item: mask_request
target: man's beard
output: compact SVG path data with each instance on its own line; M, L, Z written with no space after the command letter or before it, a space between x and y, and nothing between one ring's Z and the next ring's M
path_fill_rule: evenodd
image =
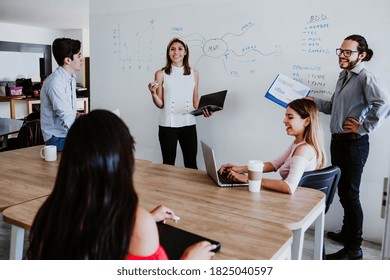
M361 60L357 59L353 61L348 61L348 62L347 66L341 65L340 66L340 68L344 69L349 70L353 69L360 61ZM339 63L340 64L340 60Z

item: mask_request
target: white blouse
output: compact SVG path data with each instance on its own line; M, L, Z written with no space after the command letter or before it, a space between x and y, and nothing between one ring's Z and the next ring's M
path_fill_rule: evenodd
M270 162L276 170L279 170L279 173L284 181L287 183L290 189L291 193L294 193L302 176L304 172L308 171L312 171L316 169L317 165L317 159L315 155L310 161L301 156L292 156L296 148L300 145L307 142L301 142L296 144L292 143L285 153L280 156L274 160ZM313 150L315 149L310 146Z
M179 127L188 126L196 124L195 116L187 113L195 109L193 105L193 94L195 86L195 80L193 71L191 71L190 75L183 75L184 71L184 67L176 67L172 65L172 71L170 75L163 73L164 102L164 106L161 111L159 125L166 127Z

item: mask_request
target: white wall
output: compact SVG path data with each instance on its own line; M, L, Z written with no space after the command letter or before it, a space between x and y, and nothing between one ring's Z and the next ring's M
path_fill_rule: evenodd
M58 37L64 36L64 30L48 29L28 26L11 24L4 23L0 23L0 40L5 41L25 43L46 44L51 45L54 39Z
M309 85L316 95L329 99L333 92L339 71L335 50L346 36L355 33L363 33L375 53L373 60L367 64L390 89L390 70L387 64L390 2L386 0L375 1L375 5L367 6L363 0L357 0L353 5L335 0L259 1L250 0L236 1L188 1L170 0L164 1L118 0L114 4L102 0L90 1L91 89L94 97L91 101L91 108L119 109L136 140L136 157L161 162L160 150L157 136L158 124L158 110L152 103L146 84L153 80L154 72L165 64L165 47L172 37L177 36L184 38L190 46L191 65L200 71L200 95L227 88L228 92L224 110L207 119L197 118L198 137L212 145L220 162L244 163L249 159L271 160L282 152L293 139L285 135L283 123L284 109L264 98L264 94L278 72L294 77ZM379 130L371 135L371 150L362 180L361 195L365 215L364 228L364 239L380 241L383 229L383 222L380 218L383 178L388 175L390 149L387 143L390 136L390 123L388 120ZM326 229L337 229L341 226L342 212L337 196L326 218ZM218 48L226 48L220 56L203 47L214 38ZM323 115L322 120L326 136L326 146L329 147L329 117ZM205 169L199 144L198 163L200 168ZM181 153L179 149L177 164L182 165ZM301 70L298 66L311 68Z

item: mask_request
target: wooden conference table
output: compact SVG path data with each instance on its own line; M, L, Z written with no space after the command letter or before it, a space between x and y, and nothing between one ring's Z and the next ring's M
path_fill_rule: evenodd
M135 182L136 188L139 193L141 205L146 209L150 210L162 203L174 209L181 218L180 222L176 226L184 229L221 242L222 248L215 257L219 259L291 259L292 232L281 224L263 221L233 213L228 213L220 209L215 209L211 212L206 203L192 203L188 199L176 198L177 203L167 204L165 198L172 197L163 181L159 182L161 186L157 192L149 193L145 187L148 183L148 173L155 166L148 161L136 160ZM30 230L34 218L41 205L48 196L43 196L6 208L3 212L4 220L12 225L10 259L21 259L23 255L24 230ZM41 146L23 149L28 158L36 164L58 166L59 160L52 163L46 162L40 158L39 153ZM55 173L49 172L48 176L54 185ZM35 172L33 167L30 171L30 177L34 176ZM175 193L180 197L181 190L177 189ZM200 201L205 193L198 193ZM51 191L51 186L45 186L46 190ZM139 178L143 183L137 186ZM159 178L164 177L164 174L160 173ZM142 194L146 192L146 197Z
M216 187L204 171L194 170L170 166L153 164L141 164L137 161L135 176L135 185L140 198L140 205L150 210L159 204L163 204L173 209L182 218L177 226L215 240L221 242L222 248L216 257L222 259L266 259L289 258L291 239L291 233L287 228L293 230L292 258L301 259L304 232L315 220L315 258L320 260L322 253L324 210L325 199L323 193L309 189L299 188L293 195L289 195L263 190L259 193L251 193L245 188L229 188L225 189ZM45 196L40 193L35 201L25 198L26 203L10 207L3 212L4 220L12 224L13 237L10 242L22 243L24 233L23 229L29 229L36 213ZM40 146L6 153L16 153L17 159L13 163L28 162L18 157L21 153L34 162L32 165L45 169L47 165L58 165L58 161L53 163L46 162L39 157ZM47 173L47 180L51 181L51 186L42 187L50 193L55 177L55 171ZM11 258L21 258L20 246L11 247ZM27 176L31 178L43 173L35 168L28 168ZM8 178L8 182L13 181L15 185L18 177L16 169L13 178ZM37 189L36 183L32 183L31 187Z
M54 162L45 162L40 156L40 150L43 146L34 147L3 152L0 155L0 168L1 172L0 181L0 212L3 212L6 208L39 198L40 197L45 197L51 193L58 168L58 160ZM14 230L11 234L11 259L16 259L15 255L17 250L16 246L22 250L24 233L20 231ZM21 259L21 252L19 257Z
M44 146L38 146L29 148L12 150L0 153L0 210L1 212L8 207L28 201L40 197L49 195L52 191L54 179L57 173L59 160L52 162L45 162L40 156L40 149Z
M0 212L1 212L8 207L41 197L49 195L52 191L57 173L61 155L61 153L58 153L58 157L56 161L48 162L41 158L40 151L44 146L43 145L20 149L3 152L0 155ZM135 161L137 165L150 164L152 163L150 161L140 160Z
M247 187L218 188L204 171L176 167L168 165L156 164L140 170L135 174L135 185L138 186L137 191L144 202L149 201L157 202L159 198L163 197L163 203L176 210L184 204L204 206L205 209L199 207L206 215L214 211L222 211L227 215L231 213L244 217L281 224L293 231L292 259L301 259L305 232L314 222L315 224L314 247L314 259L322 259L322 255L324 224L325 194L316 190L298 187L294 194L290 195L263 189L258 193L249 192ZM237 230L238 226L233 225L232 229ZM178 212L179 217L184 214ZM244 234L241 239L246 239Z
M61 156L61 153L58 153L58 157L56 161L48 162L40 157L40 150L45 146L41 145L32 147L8 151L0 153L0 211L4 214L4 210L15 205L20 205L27 202L44 197L45 198L52 192ZM11 235L11 244L10 259L22 259L24 232L21 228L17 227L12 230ZM33 208L26 213L26 219L31 218L31 224L38 209ZM151 164L151 161L141 160L136 161L136 165ZM24 219L24 217L19 218Z
M291 259L292 232L282 225L269 222L259 222L255 219L244 217L234 214L228 214L217 210L210 211L204 206L195 206L187 203L184 199L178 209L181 214L180 221L176 226L172 221L167 223L218 241L222 244L221 250L216 254L215 259ZM30 230L34 218L38 210L47 197L42 197L6 209L3 213L4 220L12 225L12 241L10 259L21 259L23 250L24 230ZM157 205L156 200L161 201L161 198L144 201L141 196L141 202L145 208L152 209Z

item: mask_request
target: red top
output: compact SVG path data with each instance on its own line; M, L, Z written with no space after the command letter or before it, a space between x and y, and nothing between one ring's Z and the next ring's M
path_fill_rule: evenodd
M158 248L156 251L156 252L151 255L147 256L138 256L132 255L130 254L126 256L125 260L168 260L168 257L164 249L160 244Z

